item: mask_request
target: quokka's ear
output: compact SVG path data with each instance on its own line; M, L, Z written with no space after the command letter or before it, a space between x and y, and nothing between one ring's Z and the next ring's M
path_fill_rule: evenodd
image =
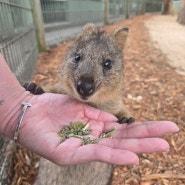
M121 49L124 49L126 42L127 37L128 35L129 29L125 27L121 28L120 28L116 30L115 29L114 35L118 44Z

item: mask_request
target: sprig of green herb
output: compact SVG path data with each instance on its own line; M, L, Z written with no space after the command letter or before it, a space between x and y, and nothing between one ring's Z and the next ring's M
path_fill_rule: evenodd
M101 134L100 137L101 138L111 138L112 140L112 133L116 131L114 127L113 129L108 130Z
M61 138L61 142L63 142L67 139L71 137L73 137L78 138L82 140L82 144L84 145L89 144L95 144L99 142L101 138L112 138L112 134L115 130L114 128L110 130L108 130L101 134L99 138L94 138L86 137L87 134L88 136L91 132L91 130L87 128L90 126L88 124L84 124L80 121L76 121L78 122L72 122L68 125L65 125L62 130L59 131L58 134Z

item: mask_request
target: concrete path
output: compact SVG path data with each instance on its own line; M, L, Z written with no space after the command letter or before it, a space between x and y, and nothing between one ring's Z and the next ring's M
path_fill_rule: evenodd
M164 54L166 54L168 58L171 65L176 68L178 73L185 75L185 26L182 25L177 22L177 18L176 16L172 16L156 15L144 22L149 31L150 36L156 47L162 50Z
M61 42L63 42L69 39L74 37L80 32L84 25L80 26L73 26L69 23L66 24L62 23L58 23L62 26L57 25L59 26L57 30L57 27L56 26L56 30L46 31L45 35L46 39L46 42L48 46L54 46ZM122 20L126 19L125 18L124 16L117 16L119 17L110 18L110 23L116 22ZM95 22L97 23L93 23L97 26L103 26L103 22ZM46 26L47 28L45 29L51 29L53 26L55 24L53 24L48 27L48 26ZM49 28L50 26L51 28Z

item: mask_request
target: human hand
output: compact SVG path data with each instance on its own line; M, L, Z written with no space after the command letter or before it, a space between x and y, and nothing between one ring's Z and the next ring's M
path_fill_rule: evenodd
M166 121L142 122L129 125L124 124L122 125L116 123L117 119L113 116L109 114L73 100L67 96L48 93L41 95L32 97L29 102L33 105L25 114L19 133L19 137L18 141L25 146L40 155L60 165L66 165L84 163L94 161L98 161L121 165L126 164L135 164L139 163L139 159L136 153L146 153L168 151L169 149L169 145L165 140L158 138L168 133L172 133L178 131L178 127L174 123ZM75 121L81 121L84 123L88 123L90 128L92 131L91 136L95 138L99 137L101 133L113 128L117 129L113 135L113 139L107 138L100 140L98 144L93 144L81 145L82 143L80 139L76 138L70 138L61 143L60 142L60 138L57 134L58 131L62 129L64 125L65 125Z

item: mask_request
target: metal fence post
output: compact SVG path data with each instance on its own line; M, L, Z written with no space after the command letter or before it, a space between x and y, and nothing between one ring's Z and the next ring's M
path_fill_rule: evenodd
M45 33L43 19L41 7L40 0L30 0L30 3L32 8L34 21L36 28L37 39L39 48L39 51L45 51L47 48L45 38Z

